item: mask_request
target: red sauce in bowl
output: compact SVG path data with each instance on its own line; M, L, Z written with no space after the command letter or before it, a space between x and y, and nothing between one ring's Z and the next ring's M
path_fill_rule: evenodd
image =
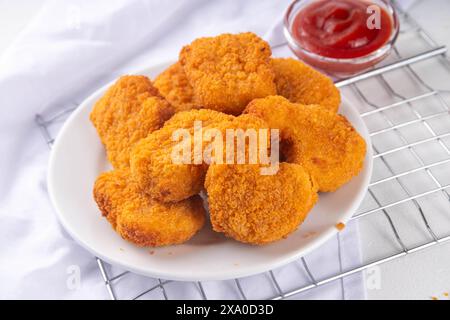
M363 0L341 0L337 1L323 0L311 2L299 11L293 19L291 32L293 37L304 49L322 56L327 57L341 59L345 59L361 57L369 54L384 46L389 40L393 31L393 23L391 17L387 11L379 6L375 6L371 7L373 3Z

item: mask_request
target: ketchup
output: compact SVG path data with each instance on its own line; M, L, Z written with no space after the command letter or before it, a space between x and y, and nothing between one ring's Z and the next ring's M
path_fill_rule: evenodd
M336 58L354 58L364 56L373 52L382 47L389 41L393 28L393 23L389 13L378 5L379 19L379 28L371 23L369 28L367 21L374 14L373 10L368 12L368 7L375 4L368 1L360 0L341 0L337 1L323 0L318 0L299 10L293 20L292 29L292 36L307 50L325 57Z

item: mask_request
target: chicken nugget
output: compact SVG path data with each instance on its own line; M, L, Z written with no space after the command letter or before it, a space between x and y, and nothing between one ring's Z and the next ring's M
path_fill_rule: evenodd
M249 128L256 128L267 127L264 121L251 115L236 117L208 109L202 109L178 113L165 123L163 128L154 132L137 144L131 153L131 170L134 178L145 192L155 199L164 202L179 201L198 193L202 190L207 168L211 161L217 162L219 158L222 163L226 162L226 129L243 129L244 135ZM201 132L194 133L194 121L201 121ZM222 143L219 147L221 154L216 154L215 144L220 142L220 138ZM187 152L187 158L177 158L182 152ZM218 137L212 135L213 129L220 133ZM237 150L233 150L233 158L238 156ZM249 159L246 147L244 160ZM211 136L207 137L208 132ZM180 136L175 137L176 133Z
M280 163L279 171L274 175L261 175L259 165L211 165L208 170L205 183L208 199L211 222L214 230L223 233L229 237L242 242L253 244L264 244L285 238L302 223L318 198L316 189L308 173L298 164Z
M114 168L120 168L129 167L129 156L131 148L136 142L145 137L154 130L158 129L173 115L174 111L168 102L159 96L157 89L153 87L149 79L144 76L123 76L112 86L107 91L104 95L95 105L90 115L91 120L97 130L102 142L105 146L108 158Z
M313 68L298 60L290 58L273 58L272 65L275 75L275 81L278 95L283 96L292 102L304 104L318 104L332 111L337 112L341 101L340 92L331 79Z
M202 199L198 196L176 203L165 204L156 202L140 191L137 185L130 178L129 169L121 169L103 173L97 178L94 188L94 198L103 215L108 219L114 229L126 240L140 246L162 246L182 243L188 240L203 227L205 220L205 212Z
M307 105L295 104L280 96L273 96L262 99L256 99L248 105L245 112L259 117L266 121L271 128L278 128L281 132L281 149L288 162L301 164L309 173L317 183L321 192L334 191L355 176L361 171L366 151L366 144L364 140L352 126L345 117L328 110L317 105Z
M211 110L203 109L176 113L160 130L155 131L146 138L137 143L131 154L131 170L134 178L145 192L155 199L166 202L180 201L200 192L203 186L204 177L206 169L203 162L198 163L194 158L194 121L202 121L202 128L224 121L232 119L232 116ZM189 159L182 161L174 160L173 149L180 145L184 142L190 151ZM180 136L173 139L178 132ZM189 134L186 138L181 134Z
M160 74L154 81L154 86L158 89L160 93L174 108L175 112L186 111L201 108L193 102L193 89L187 78L183 68L179 62L178 63L173 64Z
M274 74L270 62L271 50L270 45L253 33L241 33L239 34L223 34L215 37L199 38L181 50L180 55L180 62L193 89L195 103L203 107L238 116L252 99L276 94L276 87L274 81Z

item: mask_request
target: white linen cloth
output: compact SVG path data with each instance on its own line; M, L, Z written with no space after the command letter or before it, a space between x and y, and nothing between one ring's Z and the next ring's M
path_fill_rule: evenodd
M43 299L109 299L94 257L67 235L58 222L46 191L46 175L49 150L34 120L36 114L50 115L80 102L98 88L121 75L161 62L176 59L180 48L197 37L229 32L253 31L274 43L281 34L270 30L279 28L279 22L290 1L233 0L223 1L192 0L186 1L154 1L134 0L84 1L48 1L11 46L0 58L0 206L0 298ZM305 258L317 280L359 264L361 260L358 245L357 225L351 224L339 235L342 250L338 250L336 237ZM363 277L358 274L293 297L313 299L361 299L365 297ZM296 262L273 271L284 292L306 284L310 281L300 263ZM269 298L277 294L266 273L240 280L248 298ZM131 298L158 281L135 275L128 275L116 283L115 289L119 298ZM208 298L240 298L233 281L203 283ZM200 298L199 291L190 283L175 282L166 286L168 298ZM70 276L75 268L80 270L80 287L70 286ZM161 291L155 289L144 298L161 298Z

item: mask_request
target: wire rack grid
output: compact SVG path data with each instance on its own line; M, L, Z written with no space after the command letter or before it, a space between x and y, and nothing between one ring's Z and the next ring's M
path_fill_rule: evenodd
M446 47L438 45L430 36L408 13L398 9L401 23L400 35L392 54L381 66L351 78L337 80L336 84L344 94L360 101L362 117L368 126L373 143L374 159L374 171L365 203L351 219L361 223L364 219L381 218L381 232L391 249L378 252L377 258L368 258L362 264L323 278L317 278L304 256L299 261L309 279L309 283L289 290L283 290L273 271L266 272L276 294L269 298L274 300L291 298L301 293L348 277L373 267L429 248L450 240L450 197L449 193L450 179L447 175L450 170L450 128L449 89L437 89L442 83L432 84L437 69L450 80L450 62L446 55ZM56 133L52 126L63 120L76 108L76 104L60 112L46 117L38 114L35 119L47 144L51 147ZM95 257L103 281L111 299L121 299L114 288L118 281L124 281L132 273L125 271L112 276L109 264ZM141 292L137 292L132 299L144 298L150 293L160 289L162 299L169 299L165 285L174 282L157 278L155 284ZM252 298L240 280L235 278L234 285L228 290L235 290L240 299ZM191 287L201 299L209 299L202 282L182 284ZM419 230L415 236L400 229L406 224L412 224ZM417 130L418 125L423 136L411 135L411 126ZM274 51L286 47L286 42L273 47ZM390 198L383 195L379 190L389 190ZM424 75L423 70L431 70L429 80ZM437 212L441 218L440 222L434 221ZM418 48L411 48L411 43L416 43ZM400 81L404 89L397 89ZM438 152L426 151L427 147ZM411 165L404 159L412 159ZM341 248L338 234L337 239Z

